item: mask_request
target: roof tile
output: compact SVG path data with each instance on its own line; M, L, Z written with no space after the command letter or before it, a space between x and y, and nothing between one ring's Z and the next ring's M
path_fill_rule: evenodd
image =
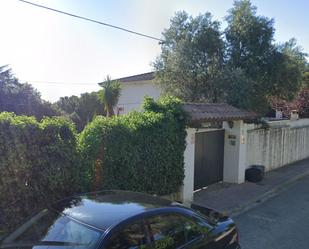
M190 118L190 122L197 123L213 121L227 121L232 120L253 119L257 117L255 113L242 110L227 104L223 103L184 103L183 106L184 110L189 114Z
M130 76L117 79L117 81L121 82L122 83L134 82L141 81L151 80L155 78L154 72L150 72L146 73Z

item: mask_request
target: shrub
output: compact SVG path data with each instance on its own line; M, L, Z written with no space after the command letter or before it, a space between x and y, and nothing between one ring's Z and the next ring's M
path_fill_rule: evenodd
M84 176L85 174L84 185L90 190L95 190L103 188L131 190L158 194L162 195L178 191L182 183L184 176L183 154L185 147L185 115L178 100L174 98L169 97L161 99L157 102L150 98L145 99L143 112L132 112L126 115L109 118L99 116L84 129L79 138L79 147L83 160Z
M40 210L46 206L46 204L71 194L79 190L78 184L80 176L79 163L79 157L76 150L76 134L74 126L67 121L61 118L46 118L39 122L34 117L19 116L9 113L0 113L0 232L6 232L18 225L27 217Z
M301 118L308 118L309 116L309 88L303 87L305 88L300 89L294 100L290 101L274 97L270 97L269 100L271 106L274 110L278 110L282 111L284 116L288 118L289 118L292 110L296 110L298 111Z

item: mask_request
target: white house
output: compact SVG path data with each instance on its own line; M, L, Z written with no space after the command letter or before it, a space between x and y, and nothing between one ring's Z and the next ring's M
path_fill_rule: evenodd
M154 72L150 72L146 73L117 79L120 83L122 87L122 90L117 107L118 108L114 111L118 114L125 114L133 110L139 110L145 96L149 96L155 99L159 97L161 92L158 86L154 82Z

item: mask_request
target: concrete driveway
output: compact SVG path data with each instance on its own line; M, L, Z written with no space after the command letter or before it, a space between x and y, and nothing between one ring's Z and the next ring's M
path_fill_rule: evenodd
M242 214L234 218L239 228L241 245L243 249L302 249L309 248L309 175L297 181L287 189L276 196Z

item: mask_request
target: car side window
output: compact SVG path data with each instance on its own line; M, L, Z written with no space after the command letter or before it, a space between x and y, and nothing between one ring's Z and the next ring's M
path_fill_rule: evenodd
M110 239L108 244L106 248L109 249L130 249L145 248L142 246L145 246L147 242L144 230L141 223L136 223L129 225L113 235Z
M201 228L199 224L188 218L181 215L175 214L170 214L166 215L161 215L153 217L146 219L145 223L146 227L149 234L150 242L145 248L154 249L174 249L183 245L189 242L198 237L203 233Z

